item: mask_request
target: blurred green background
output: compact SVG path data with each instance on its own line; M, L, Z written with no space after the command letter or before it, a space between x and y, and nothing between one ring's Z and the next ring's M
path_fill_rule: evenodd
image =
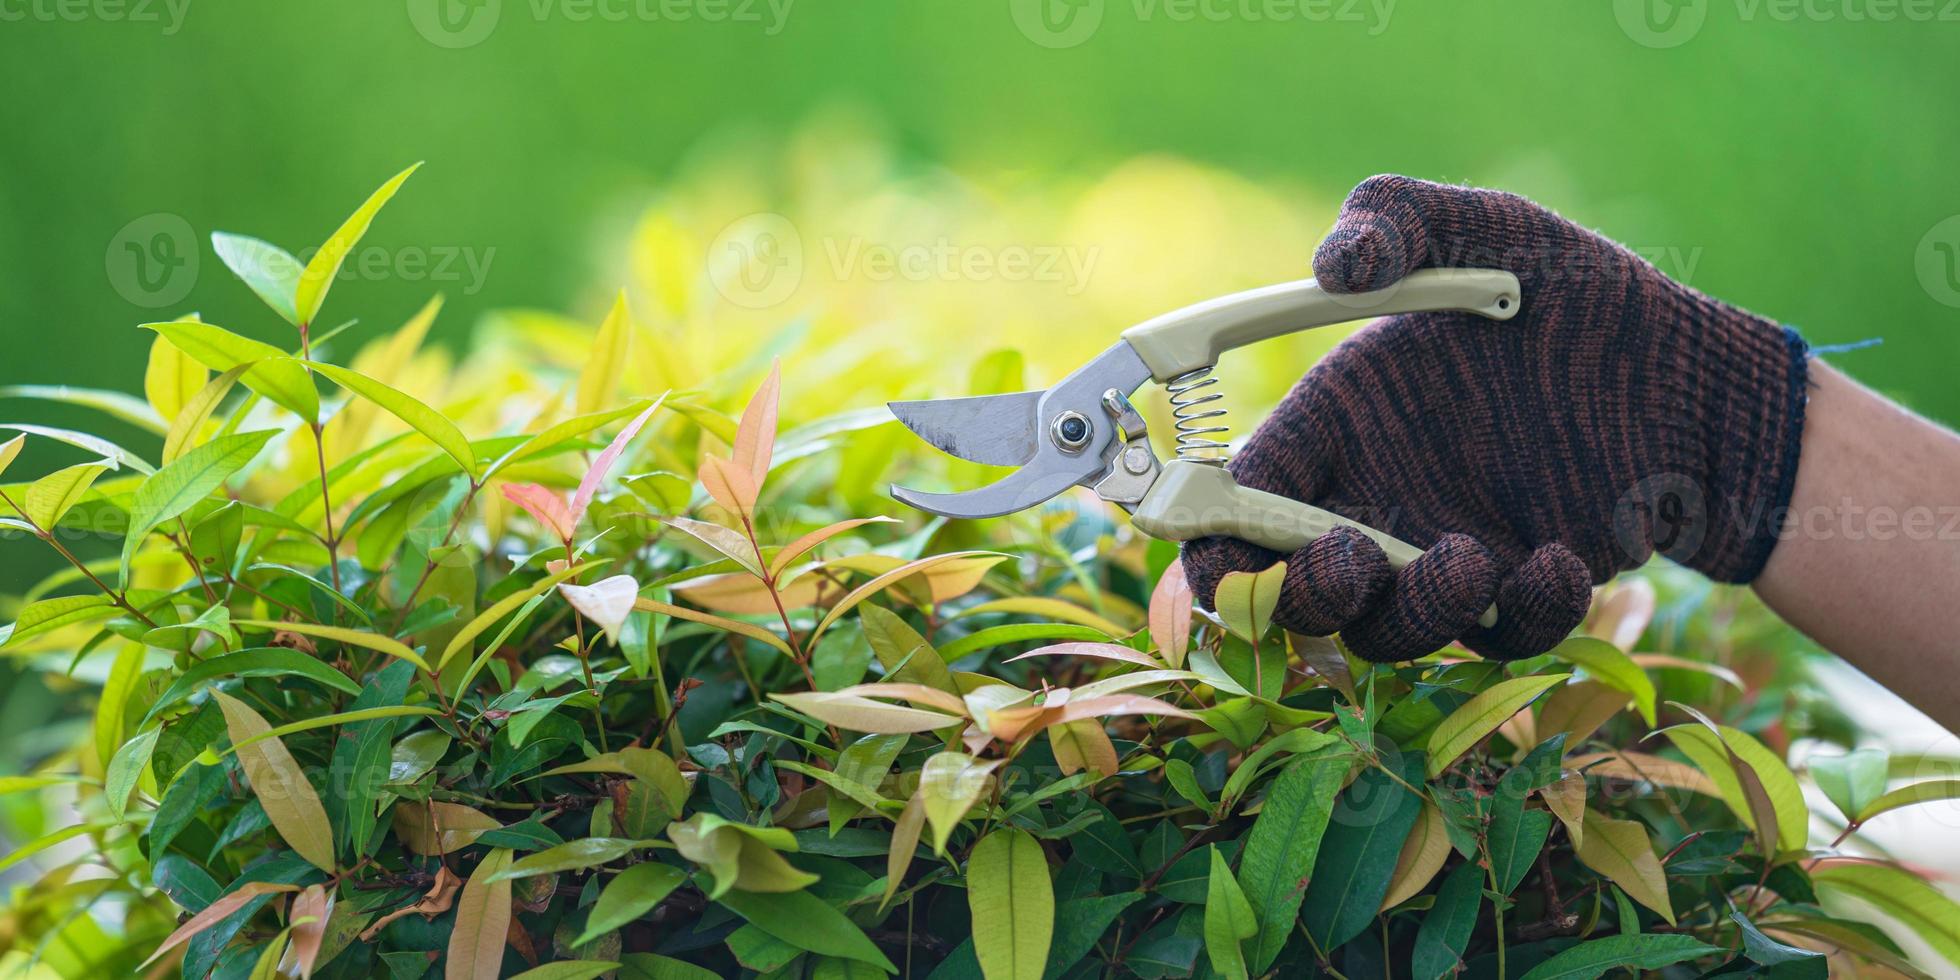
M187 0L7 0L0 7L0 261L0 383L67 383L138 391L148 338L131 327L191 310L272 340L272 322L209 252L209 230L245 231L297 250L320 239L374 184L414 159L429 163L378 228L374 242L490 258L489 268L440 285L449 302L436 336L454 345L488 309L537 306L596 322L609 295L609 254L674 174L729 140L769 139L839 106L874 124L900 155L999 187L1097 174L1136 155L1168 153L1309 199L1324 217L1354 181L1380 170L1505 187L1534 197L1635 247L1695 287L1800 326L1815 344L1883 336L1885 345L1839 358L1862 379L1947 422L1960 420L1960 390L1948 376L1960 350L1960 183L1952 176L1960 153L1960 26L1949 6L1839 0L1797 11L1763 0L1460 3L1312 0L375 0L358 4ZM397 268L364 281L357 340L391 329L433 291L430 273ZM1194 244L1140 221L1119 250L1175 265ZM72 422L59 407L0 400L0 417ZM171 278L191 257L158 240L186 229L196 274ZM1264 267L1306 271L1310 242ZM1063 322L1053 327L1106 337L1124 324ZM1172 217L1186 202L1154 202Z

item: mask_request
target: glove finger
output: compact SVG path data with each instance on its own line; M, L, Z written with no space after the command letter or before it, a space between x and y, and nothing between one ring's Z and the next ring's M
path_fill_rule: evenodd
M1378 601L1395 576L1384 552L1374 541L1353 528L1338 526L1288 557L1288 566L1273 619L1286 629L1303 634L1322 636L1341 629Z
M1498 575L1495 559L1483 545L1467 535L1446 534L1397 574L1387 596L1341 632L1343 639L1355 654L1373 662L1389 663L1419 658L1437 650L1473 628L1497 591Z
M1187 581L1198 603L1206 609L1215 609L1215 589L1225 575L1238 571L1262 571L1285 557L1281 554L1234 538L1222 537L1205 537L1184 543L1181 555Z
M1564 545L1555 542L1541 546L1505 578L1497 593L1498 622L1492 629L1475 629L1463 639L1466 645L1483 656L1499 660L1514 660L1545 653L1564 639L1583 621L1591 601L1591 576L1584 562Z
M1318 281L1331 292L1346 293L1384 289L1417 268L1433 265L1490 265L1503 241L1525 229L1512 227L1542 211L1516 195L1435 183L1397 175L1377 175L1359 183L1344 202L1337 224L1317 249L1312 263Z

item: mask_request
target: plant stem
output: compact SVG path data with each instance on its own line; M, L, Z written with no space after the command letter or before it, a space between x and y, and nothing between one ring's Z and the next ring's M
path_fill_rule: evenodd
M57 540L49 529L43 528L4 492L0 490L0 501L20 515L21 519L31 527L36 535L46 542L119 606L149 627L154 629L157 624L129 603L123 593L109 587L69 550Z

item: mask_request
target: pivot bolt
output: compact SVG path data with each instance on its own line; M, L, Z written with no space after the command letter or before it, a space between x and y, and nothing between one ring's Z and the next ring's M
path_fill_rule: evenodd
M1066 411L1056 417L1051 424L1051 436L1056 445L1065 453L1074 454L1080 453L1088 444L1093 434L1093 430L1087 418L1080 413L1073 411Z

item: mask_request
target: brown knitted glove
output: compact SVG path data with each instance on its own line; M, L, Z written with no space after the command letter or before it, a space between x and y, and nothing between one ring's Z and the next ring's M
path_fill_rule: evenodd
M1627 250L1516 195L1379 175L1357 186L1313 260L1319 283L1335 293L1381 289L1421 267L1494 267L1513 271L1522 283L1521 312L1507 323L1464 314L1414 314L1378 320L1342 343L1308 373L1229 465L1240 484L1296 498L1381 529L1427 550L1397 575L1376 545L1352 531L1326 535L1295 555L1281 555L1233 539L1191 541L1183 557L1191 584L1206 604L1224 573L1290 562L1276 620L1290 629L1316 635L1339 631L1354 653L1381 663L1419 657L1457 638L1484 655L1507 659L1541 654L1566 636L1586 614L1591 585L1644 562L1656 550L1717 580L1746 583L1760 572L1773 546L1794 484L1805 400L1806 348L1794 332L1679 285ZM1486 631L1475 620L1495 598L1500 622Z

